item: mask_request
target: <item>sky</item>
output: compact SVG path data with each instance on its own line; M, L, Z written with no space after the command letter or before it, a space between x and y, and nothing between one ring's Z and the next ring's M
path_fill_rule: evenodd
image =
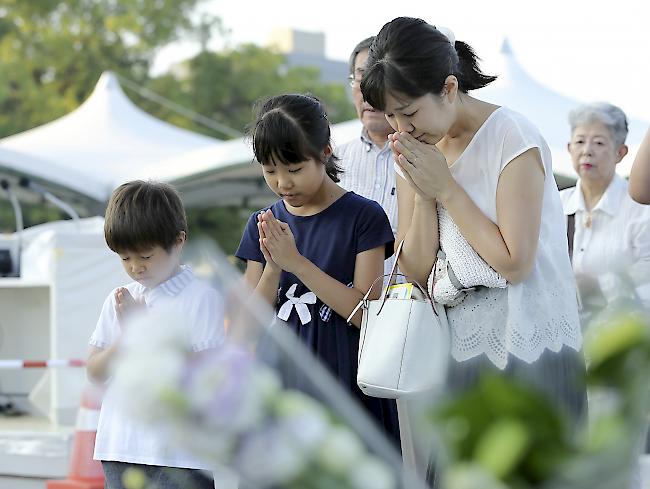
M489 70L497 59L499 50L504 38L508 38L516 57L527 72L541 83L562 94L583 102L602 100L617 104L630 116L650 122L650 8L644 0L594 0L496 1L460 0L456 2L414 1L404 2L377 0L369 2L358 0L330 0L326 2L275 0L253 2L213 0L204 0L199 9L219 17L230 32L227 41L219 38L211 47L218 49L246 42L265 45L272 30L279 27L326 33L326 57L346 61L350 51L359 40L377 33L383 24L398 16L420 17L433 24L443 25L453 30L457 39L469 43L483 60L482 66L487 73L499 75ZM199 48L195 43L184 41L165 48L157 58L154 70L161 71L171 63L192 55Z

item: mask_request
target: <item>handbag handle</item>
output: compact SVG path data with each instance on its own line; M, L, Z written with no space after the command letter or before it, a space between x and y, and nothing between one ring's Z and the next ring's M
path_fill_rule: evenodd
M366 293L353 310L347 319L347 322L350 323L351 319L366 302L371 292L378 281L383 279L388 276L389 277L388 284L390 284L396 275L404 277L410 280L409 277L401 273L395 273L398 265L398 259L403 247L404 241L403 239L399 244L395 254L395 259L390 274L384 274L376 278ZM419 289L428 302L430 302L435 315L439 316L428 293L417 281L411 280ZM379 310L378 310L377 314L378 316L384 306L389 294L388 287L386 287Z
M404 239L402 239L399 244L395 254L395 258L389 277L388 284L390 285L396 275L402 276L409 280L417 286L423 294L424 297L431 301L430 295L428 293L417 281L411 279L404 274L400 273L395 274L398 266L398 260L403 248L404 243ZM377 314L379 314L383 308L389 294L387 287L383 297L382 302L379 309ZM367 296L372 289L372 285L368 293L365 295ZM376 279L373 283L373 287L376 282ZM434 311L435 314L435 308Z
M398 260L403 248L404 242L403 238L399 244L397 249L395 253L395 259L390 272L388 283L389 284L391 283L395 275L398 265ZM386 294L387 296L387 291Z

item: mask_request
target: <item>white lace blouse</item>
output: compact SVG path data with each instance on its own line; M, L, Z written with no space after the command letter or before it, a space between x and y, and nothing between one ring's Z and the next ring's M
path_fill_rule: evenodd
M568 255L565 222L560 197L553 176L550 150L538 130L522 115L504 107L494 111L477 132L457 161L450 168L453 176L483 213L497 224L496 194L500 174L511 161L533 147L539 150L546 174L538 249L533 269L525 281L517 284L508 284L506 288L481 288L471 293L458 305L447 309L452 338L452 356L459 362L484 354L500 369L506 368L510 354L528 363L535 362L546 349L557 352L565 345L577 350L581 348L582 340L579 322L575 285Z

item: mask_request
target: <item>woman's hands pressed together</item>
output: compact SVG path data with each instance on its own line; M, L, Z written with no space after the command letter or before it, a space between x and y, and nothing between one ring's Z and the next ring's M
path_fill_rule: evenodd
M402 170L405 178L409 184L422 200L437 200L444 201L453 193L453 189L457 184L450 172L446 158L436 146L419 141L407 133L403 132L389 135L390 144L396 161Z

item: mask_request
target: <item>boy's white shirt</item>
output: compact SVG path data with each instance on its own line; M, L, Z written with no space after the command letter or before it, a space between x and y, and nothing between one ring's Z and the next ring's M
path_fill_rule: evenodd
M190 455L171 448L169 442L153 430L127 417L120 412L109 385L101 407L94 454L96 460L116 461L150 465L199 469L212 469L205 464L200 463ZM189 267L183 266L178 274L154 288L149 289L134 281L125 286L135 299L143 298L147 308L155 309L173 300L175 309L179 316L190 319L186 322L194 327L190 332L193 351L199 351L220 346L224 342L223 301L218 292L207 284L196 278ZM91 346L104 349L113 344L122 334L115 312L114 289L105 301L94 332L89 342Z

